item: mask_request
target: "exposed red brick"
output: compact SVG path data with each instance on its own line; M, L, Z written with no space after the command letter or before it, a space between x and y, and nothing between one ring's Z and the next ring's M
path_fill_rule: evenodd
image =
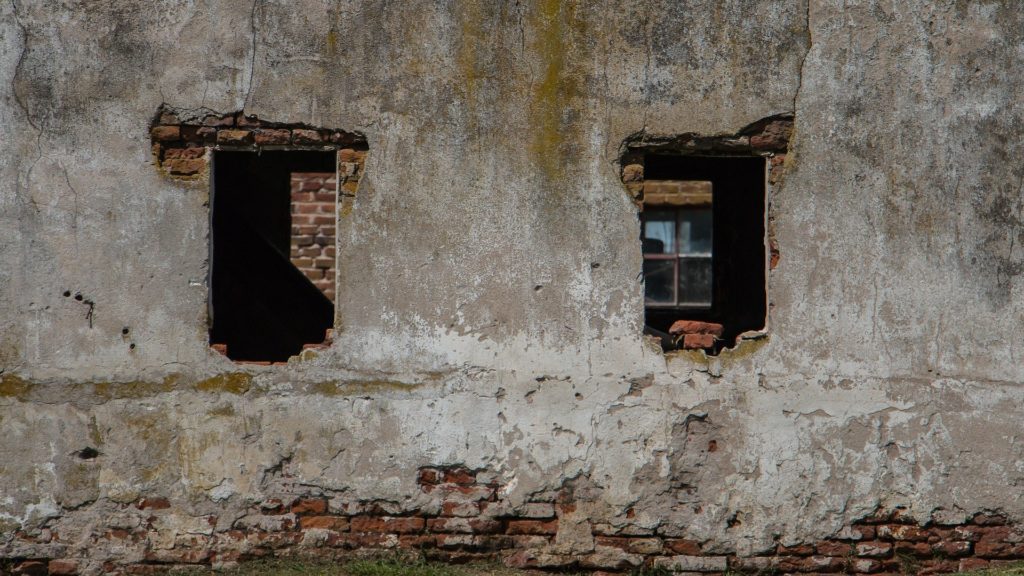
M710 348L714 346L715 337L710 334L683 334L682 348L687 349L701 349Z
M942 574L954 572L958 570L959 564L959 560L941 559L931 559L921 561L917 567L917 576L928 576L936 574Z
M164 166L171 174L188 176L197 174L203 171L206 166L206 161L200 157L196 159L172 159L164 162Z
M850 528L854 531L860 534L862 540L872 540L876 538L876 530L875 526L859 524L855 524Z
M981 513L976 515L972 519L972 523L983 526L1001 526L1006 524L1006 517L1001 515L993 515Z
M164 549L148 550L145 554L145 560L149 562L187 564L195 564L204 562L209 559L211 552L210 550L199 548L176 548L174 549Z
M328 542L330 546L352 550L364 548L376 548L388 545L395 536L391 534L381 532L371 533L343 533L333 536Z
M697 541L685 539L665 539L665 545L672 553L679 555L697 556L702 553L700 545Z
M780 545L777 549L776 554L784 556L809 556L814 554L814 547L811 545L804 544L802 545L797 545L788 547Z
M289 144L291 139L291 131L287 129L273 129L263 128L255 131L254 136L255 143L259 145L282 145Z
M752 148L762 150L785 150L787 146L792 133L793 126L791 120L777 120L768 123L760 133L750 136L749 143Z
M669 332L671 335L690 334L710 334L717 337L721 337L724 329L722 324L690 320L678 320L670 326Z
M877 535L879 539L889 539L899 541L905 541L922 542L928 540L928 533L917 526L898 524L885 524L877 527Z
M154 509L154 510L170 508L170 504L167 498L158 497L154 498L141 498L136 504L137 509Z
M51 576L74 576L78 574L78 563L76 560L64 559L55 559L48 562L48 571Z
M955 541L945 540L933 544L932 549L937 553L954 558L958 558L970 555L972 551L972 543L965 541Z
M219 144L230 145L242 145L251 143L253 138L253 133L248 130L219 130L217 133L217 141Z
M179 140L181 135L180 127L176 126L156 126L151 129L151 138L156 141L172 141Z
M869 573L874 573L880 571L883 565L880 561L868 558L858 558L852 560L850 563L850 567L853 572L862 574Z
M425 523L424 518L412 517L386 517L358 516L352 518L350 526L352 532L364 532L395 533L399 534L417 532L423 530Z
M896 554L924 558L931 557L933 553L931 545L925 542L897 541L894 545L894 550Z
M324 139L322 135L318 131L309 129L295 129L292 131L293 137L293 142L296 144L318 144L323 143Z
M300 519L300 527L303 529L309 529L314 528L338 531L344 531L348 530L350 523L348 517L336 516L308 516Z
M803 562L804 570L808 572L829 573L845 571L846 566L846 562L844 558L840 558L828 556L816 556L805 557Z
M437 545L438 536L434 535L408 534L399 536L398 540L400 548L411 549L420 549L433 547Z
M192 147L190 148L172 148L165 150L164 155L165 160L181 158L186 159L202 158L206 154L206 149L201 147Z
M893 547L891 543L882 541L870 541L857 543L855 547L856 554L861 557L880 558L889 556L892 551Z
M217 116L215 115L208 115L203 120L203 125L209 127L230 127L235 125L235 119L234 115Z
M239 113L236 118L236 122L237 126L242 127L258 127L262 124L257 116L247 116L243 114Z
M815 549L818 554L826 556L847 556L853 553L853 547L847 543L831 541L823 541L816 544Z
M548 521L534 520L514 520L509 522L507 533L509 534L538 535L553 535L557 533L558 527L558 519Z
M12 573L16 575L41 576L46 576L48 571L48 566L47 562L40 560L25 560L15 565Z
M974 545L974 552L976 556L989 559L1011 559L1024 558L1024 543L1011 543L983 538Z
M327 509L327 501L323 499L301 499L291 506L291 511L297 515L306 514L323 514Z
M481 518L438 518L427 520L427 529L433 532L456 533L475 533L486 534L499 533L503 531L504 527L501 521L493 519Z
M465 517L478 515L480 511L479 503L475 502L451 501L444 501L441 507L441 515L446 516Z

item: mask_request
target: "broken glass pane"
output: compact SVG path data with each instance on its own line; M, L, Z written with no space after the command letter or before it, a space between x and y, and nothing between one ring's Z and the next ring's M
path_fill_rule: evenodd
M712 298L712 261L710 257L680 257L679 262L679 305L710 307Z
M648 303L659 304L674 304L675 300L674 290L675 278L675 263L673 259L645 259L643 265L645 288L645 298Z

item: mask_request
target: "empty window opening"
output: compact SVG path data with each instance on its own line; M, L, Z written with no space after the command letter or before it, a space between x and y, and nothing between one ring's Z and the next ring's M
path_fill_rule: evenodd
M334 262L337 189L335 151L259 151L216 150L213 158L211 301L210 342L235 360L281 362L300 352L305 344L321 343L334 320Z
M642 155L641 235L645 304L645 332L660 337L665 349L683 348L703 349L715 354L724 346L732 346L741 333L764 330L767 310L766 286L765 183L766 159L759 156L729 157L659 153Z

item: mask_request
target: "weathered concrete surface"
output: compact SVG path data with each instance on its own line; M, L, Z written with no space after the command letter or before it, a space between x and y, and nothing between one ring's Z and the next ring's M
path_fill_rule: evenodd
M918 520L993 509L1021 521L1021 452L1024 231L1022 227L1024 12L1016 2L606 2L127 2L14 2L0 8L0 364L3 368L0 511L6 527L57 529L70 555L118 556L112 545L97 545L91 531L114 522L118 503L149 495L168 496L181 520L216 513L218 529L230 527L247 506L285 490L277 474L286 466L293 483L353 501L386 500L398 510L423 506L414 482L418 466L454 464L495 472L511 506L575 482L578 520L650 528L744 553L829 534L879 507L906 506ZM371 150L355 209L339 230L338 331L333 349L285 368L239 368L206 348L207 188L164 180L152 166L147 129L160 103L361 131ZM642 343L639 226L616 171L620 144L632 134L731 133L760 118L795 109L797 129L786 180L769 193L782 259L770 278L769 337L712 360L691 354L667 359ZM589 533L568 530L558 538L562 551L587 550ZM89 461L73 455L87 445L101 453ZM4 554L17 556L25 542L10 540Z

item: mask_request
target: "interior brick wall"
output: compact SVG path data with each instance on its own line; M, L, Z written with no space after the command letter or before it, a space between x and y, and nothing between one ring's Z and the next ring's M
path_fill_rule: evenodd
M291 178L291 236L290 255L292 263L333 302L335 298L335 240L337 181L335 173L292 173Z

